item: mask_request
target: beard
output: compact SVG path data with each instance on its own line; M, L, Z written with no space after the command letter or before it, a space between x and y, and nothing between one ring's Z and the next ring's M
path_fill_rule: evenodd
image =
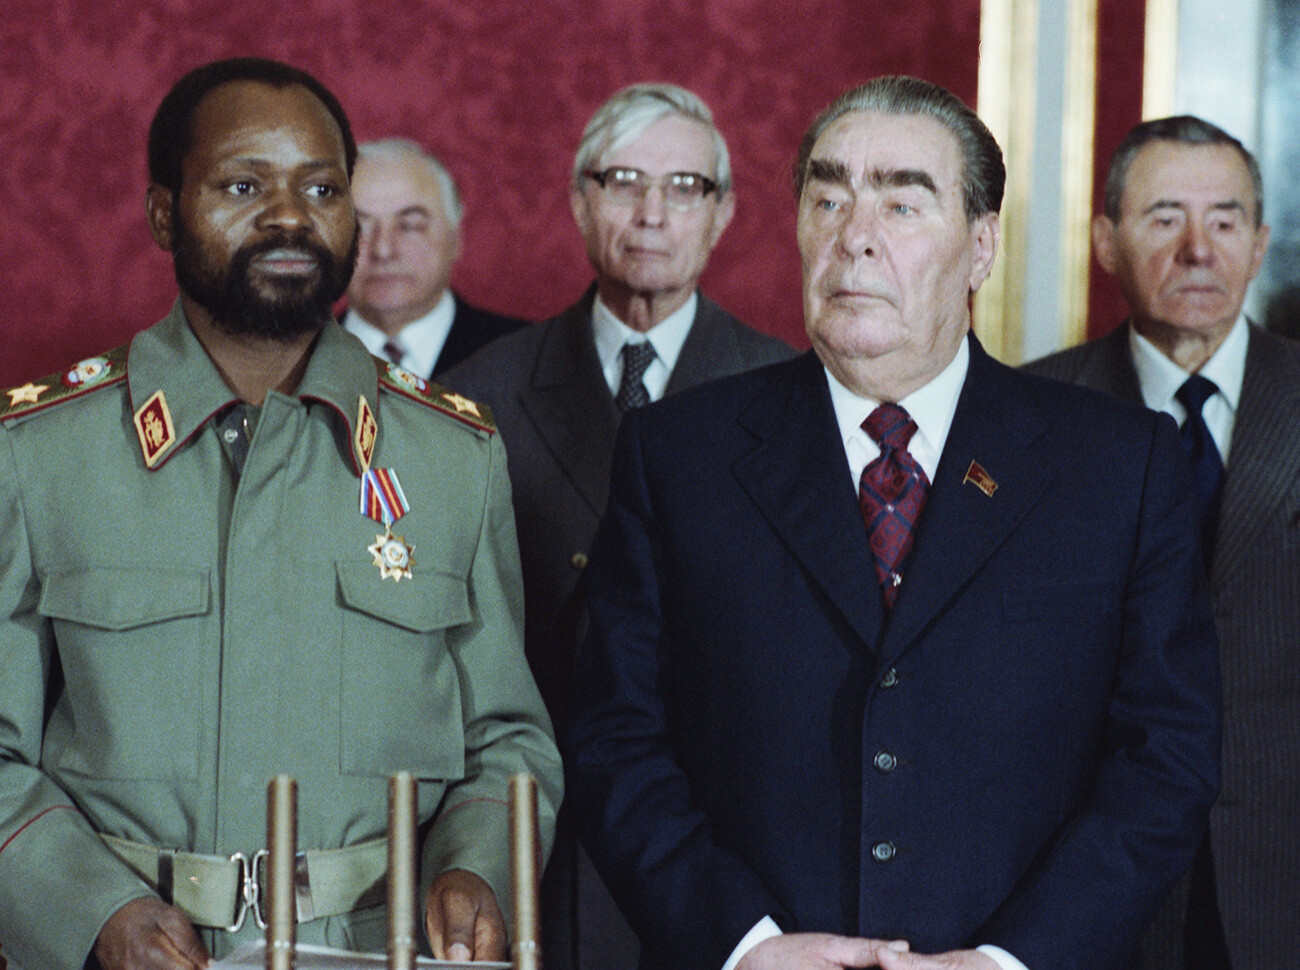
M358 236L354 233L349 249L342 255L332 252L305 231L291 232L276 230L257 241L239 247L225 267L221 266L191 232L177 208L175 212L173 258L178 287L212 315L214 322L227 334L264 337L284 341L318 330L329 317L332 306L346 291L358 254ZM315 272L304 278L281 278L253 272L252 265L255 258L278 249L290 249L310 254L316 264Z

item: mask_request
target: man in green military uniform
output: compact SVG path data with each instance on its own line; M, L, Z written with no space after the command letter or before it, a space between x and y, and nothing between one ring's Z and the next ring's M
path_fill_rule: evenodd
M165 99L151 128L148 215L155 241L174 256L181 295L169 316L120 350L7 392L0 408L0 945L27 970L158 967L191 970L259 933L253 915L268 779L284 771L299 780L299 941L381 951L385 936L383 885L387 777L403 769L419 778L422 922L435 957L502 959L508 907L507 776L525 770L539 778L543 844L547 847L562 782L549 723L521 653L522 599L503 448L487 416L471 402L375 361L328 317L350 274L357 232L348 184L355 144L339 104L315 79L271 61L222 61L186 75Z

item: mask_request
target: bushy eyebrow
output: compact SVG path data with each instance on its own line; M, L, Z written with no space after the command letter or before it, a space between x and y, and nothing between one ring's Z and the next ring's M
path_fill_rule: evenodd
M872 173L871 181L874 186L879 188L888 187L902 187L915 186L926 190L936 196L940 193L931 175L926 170L908 169L899 169L884 171L877 170Z
M847 189L851 187L851 180L848 168L843 162L830 159L813 159L809 161L808 170L808 179L841 186Z
M923 169L874 169L868 177L869 184L876 189L914 186L924 189L937 196L938 189L931 175ZM852 181L848 166L843 162L832 159L811 159L808 166L809 179L840 186L848 189L852 189Z
M1185 203L1170 199L1159 199L1141 211L1144 216L1158 211L1169 210L1185 211L1187 207ZM1232 199L1210 205L1210 211L1229 212L1236 212L1243 216L1247 215L1246 207L1240 200Z

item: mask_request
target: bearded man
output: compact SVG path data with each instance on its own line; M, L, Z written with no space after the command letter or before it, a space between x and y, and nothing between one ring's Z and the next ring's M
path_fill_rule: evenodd
M150 130L147 214L154 240L173 256L181 295L168 317L124 347L11 391L0 415L0 923L4 951L29 969L194 970L260 933L257 888L267 780L283 772L298 778L298 940L356 950L383 950L386 786L395 771L415 775L421 836L419 912L431 954L448 959L501 959L509 934L507 777L523 770L539 777L543 843L548 845L562 784L549 721L522 654L522 590L503 448L491 422L471 403L372 357L330 318L355 262L357 225L348 185L356 148L339 101L314 78L277 62L242 59L214 63L186 75L163 100Z

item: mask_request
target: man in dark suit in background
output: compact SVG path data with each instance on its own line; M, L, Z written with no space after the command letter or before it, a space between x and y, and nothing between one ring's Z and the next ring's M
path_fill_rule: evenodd
M1277 970L1296 966L1300 945L1300 725L1300 345L1252 325L1241 312L1248 286L1260 268L1268 243L1258 165L1237 139L1199 118L1184 116L1144 122L1131 131L1112 158L1105 190L1105 210L1093 223L1094 249L1102 266L1117 278L1132 312L1128 323L1109 335L1029 365L1033 372L1075 382L1170 413L1182 423L1182 438L1194 462L1221 655L1225 702L1223 788L1191 875L1176 891L1145 942L1143 963L1151 970L1194 968Z
M794 355L783 342L749 329L698 291L698 280L735 207L727 147L706 105L692 93L668 84L642 84L620 91L596 112L586 127L574 164L569 198L597 279L580 301L553 319L498 340L444 377L447 384L491 407L506 446L524 570L527 655L554 721L566 722L574 650L586 624L580 584L592 537L606 502L614 437L620 417L628 408L706 381ZM561 835L543 886L543 929L548 970L624 970L635 965L636 944L573 840Z
M1219 700L1215 643L1183 458L1172 421L1137 407L1009 369L990 358L970 333L970 297L987 276L996 250L1004 173L1000 150L981 121L946 90L912 78L881 78L841 97L804 136L797 165L805 317L814 352L628 413L620 428L609 499L586 578L592 632L579 656L566 762L571 807L588 851L645 944L645 970L999 967L1062 970L1122 967L1200 839L1218 784Z
M353 188L360 232L358 262L348 290L349 309L342 320L346 328L360 338L370 351L424 378L436 378L492 340L525 325L525 321L479 309L452 292L449 285L453 268L462 251L461 221L464 210L454 182L444 166L414 142L393 138L359 145Z

